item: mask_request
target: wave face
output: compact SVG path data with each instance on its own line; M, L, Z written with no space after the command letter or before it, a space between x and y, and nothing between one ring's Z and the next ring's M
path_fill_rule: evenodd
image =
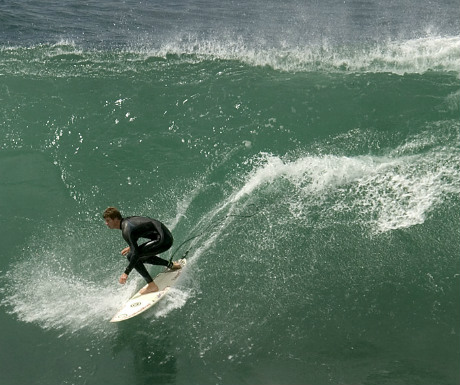
M281 383L286 384L388 383L451 384L459 382L459 265L460 121L458 3L342 2L221 4L207 1L108 4L104 2L29 2L13 6L1 2L0 91L0 216L4 253L0 263L2 346L8 346L8 356L1 364L8 383L57 383L92 384L125 382L171 384ZM119 233L105 228L100 212L114 204L126 215L148 215L161 220L174 232L175 244L166 257L188 254L189 264L180 281L163 302L147 313L117 326L107 322L115 312L144 282L133 271L125 287L116 282L127 263L119 252L124 246ZM13 370L18 353L22 358L22 370Z

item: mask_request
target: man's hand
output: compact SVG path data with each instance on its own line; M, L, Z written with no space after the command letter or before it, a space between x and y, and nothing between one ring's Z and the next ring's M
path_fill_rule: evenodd
M124 273L120 276L119 280L120 284L125 284L128 278L128 275L125 273Z
M122 255L125 256L130 252L130 247L125 247L127 248L124 248L121 252Z

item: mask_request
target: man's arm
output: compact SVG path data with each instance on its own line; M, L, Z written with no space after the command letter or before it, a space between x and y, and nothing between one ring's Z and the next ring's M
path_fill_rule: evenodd
M137 244L137 240L135 240L130 237L128 242L129 246L129 251L125 254L129 256L128 257L129 263L124 272L124 275L125 273L127 277L133 269L137 262L140 256L139 253L139 249Z
M122 235L126 242L127 242L128 246L122 250L122 254L127 256L129 263L124 272L120 277L119 281L123 284L125 283L130 273L139 259L139 253L138 249L137 238L133 236L133 224L129 222L123 222Z

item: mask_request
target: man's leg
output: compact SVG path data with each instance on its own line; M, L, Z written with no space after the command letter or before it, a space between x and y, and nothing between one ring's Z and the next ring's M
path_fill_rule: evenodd
M158 286L155 283L140 259L135 265L134 268L145 280L147 282L147 286L143 288L138 292L141 294L145 294L149 292L154 292L159 290ZM128 255L126 259L130 260L130 255Z
M139 247L143 256L138 260L144 263L148 263L148 264L165 266L171 269L180 269L181 265L175 262L173 263L161 258L157 255L170 249L172 245L173 241L172 236L166 236L163 242L158 242L150 241L143 244Z
M156 256L150 257L141 257L142 263L139 261L134 267L139 274L141 274L148 283L146 287L142 288L139 292L141 294L147 294L147 293L159 291L158 287L153 280L142 262L152 264L157 265L161 265L166 266L174 270L182 268L182 267L178 262L171 263Z

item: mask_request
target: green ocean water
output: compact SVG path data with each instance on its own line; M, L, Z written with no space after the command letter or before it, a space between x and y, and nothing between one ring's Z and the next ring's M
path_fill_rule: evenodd
M214 39L186 39L153 46L95 47L64 39L56 43L4 44L0 49L0 209L2 256L0 264L2 384L458 384L460 380L460 274L459 81L460 41L458 37L436 35L375 43L256 49L237 39L230 43ZM147 215L161 220L172 229L176 244L167 256L188 252L189 263L180 283L162 303L139 317L117 325L107 321L143 282L134 272L124 287L116 281L127 263L119 253L124 245L119 233L106 229L101 212L113 204L125 215Z

